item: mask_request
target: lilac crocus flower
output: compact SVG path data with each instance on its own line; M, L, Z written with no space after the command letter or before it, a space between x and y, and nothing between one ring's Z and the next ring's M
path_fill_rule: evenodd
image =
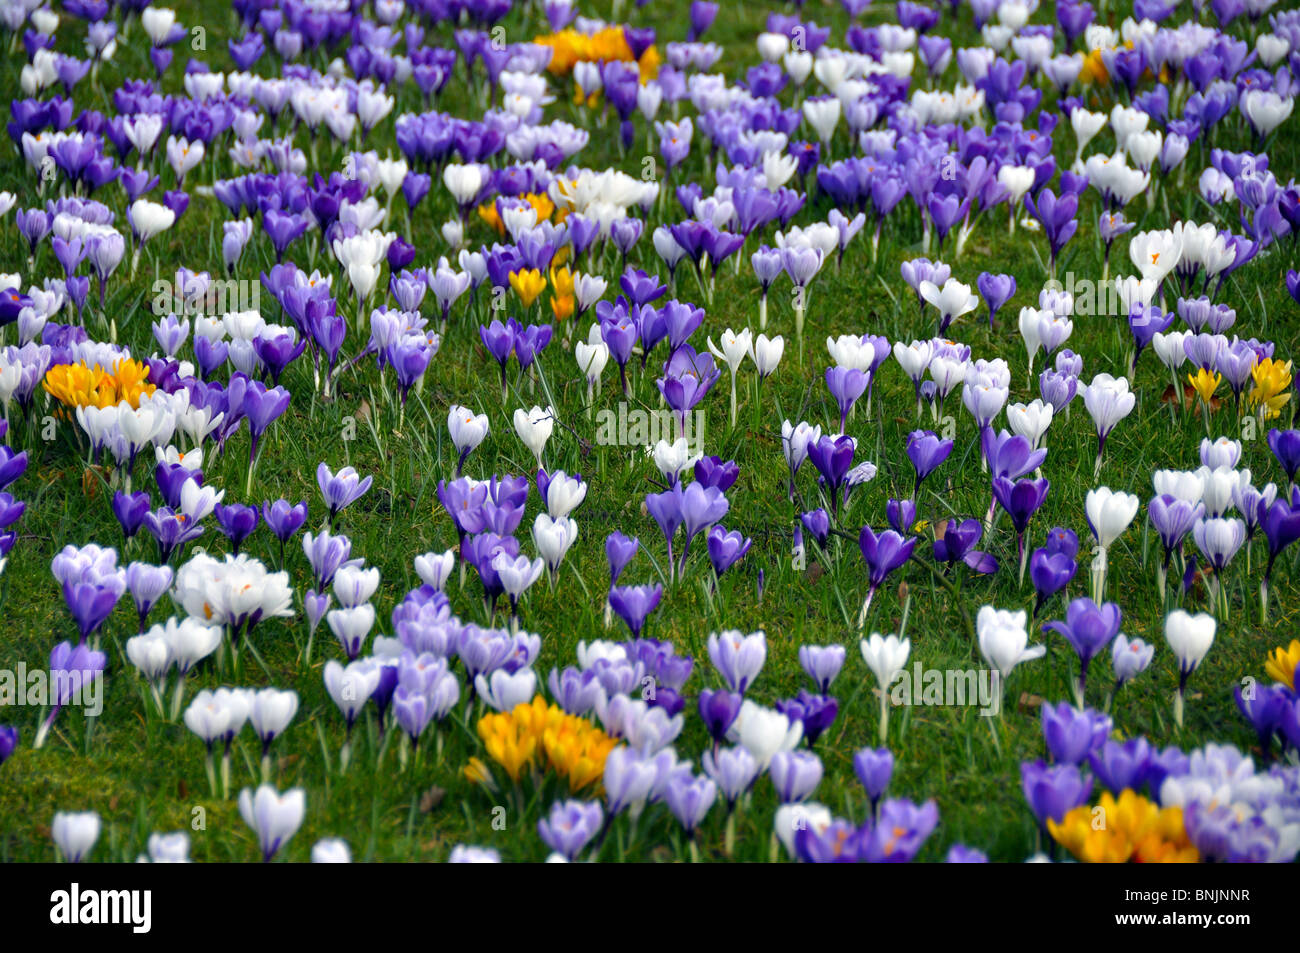
M563 802L555 801L547 817L540 819L537 826L538 834L546 845L569 861L575 860L579 854L601 831L605 819L601 804L596 801L585 802L574 800Z
M74 648L70 642L64 641L51 650L49 668L51 685L53 692L51 711L41 724L33 743L34 748L41 747L61 709L71 701L82 701L82 692L91 681L99 677L106 667L107 657L103 651L95 651L85 644L80 644Z
M999 562L991 554L973 549L983 535L983 527L979 520L973 518L965 520L947 520L943 533L934 540L933 547L933 555L936 562L943 563L950 568L958 562L963 562L973 571L985 574L997 572Z
M810 678L819 692L826 693L842 668L846 658L846 650L842 645L833 644L824 646L812 645L804 645L799 648L798 657L801 668Z
M367 492L373 481L373 476L366 476L363 480L352 466L347 466L335 473L323 462L318 465L316 474L318 484L329 510L329 520L331 528L338 513Z
M151 502L148 492L142 491L130 494L117 490L113 495L112 508L126 540L132 539L142 526L145 515L150 510Z
M1144 738L1139 736L1123 742L1107 740L1089 752L1088 761L1092 771L1106 788L1117 794L1128 788L1138 791L1146 779L1152 752L1151 744Z
M721 524L713 526L709 531L706 540L709 557L716 574L720 577L749 551L753 541L738 530L729 532Z
M867 794L871 805L871 816L875 816L878 803L888 788L894 767L894 757L887 747L878 749L862 748L853 754L853 768L857 777Z
M826 385L836 401L840 414L839 431L844 431L848 415L854 404L866 391L871 379L869 375L859 368L854 368L837 366L827 368L825 372Z
M704 689L699 695L698 708L701 719L714 743L715 748L723 741L739 713L745 697L738 692Z

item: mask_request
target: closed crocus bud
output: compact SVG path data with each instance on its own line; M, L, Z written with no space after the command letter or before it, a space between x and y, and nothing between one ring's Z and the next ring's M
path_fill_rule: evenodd
M562 470L549 477L544 497L549 515L556 519L564 518L580 505L585 498L587 491L587 484L579 475L569 476Z
M874 807L886 791L892 776L894 761L892 754L887 747L876 749L864 748L854 753L853 765L856 776L866 792Z
M345 608L354 608L370 601L377 589L380 581L380 574L378 568L363 568L358 566L344 565L339 569L334 578L333 587L334 593L340 605Z
M1179 664L1179 683L1174 700L1174 719L1180 729L1183 724L1184 698L1187 680L1201 663L1208 652L1215 638L1216 624L1214 617L1204 613L1190 614L1182 610L1174 610L1165 619L1165 636Z
M577 539L578 533L577 523L572 519L565 517L554 518L548 514L542 513L537 516L532 529L532 535L539 555L554 576L569 549Z
M489 421L485 414L475 414L469 409L461 405L453 405L449 411L447 423L451 438L460 456L457 472L459 474L465 458L480 444L489 432Z
M264 862L269 862L274 856L293 836L301 826L305 813L305 792L300 788L291 789L282 795L270 784L263 784L254 792L247 787L240 792L238 803L241 816L257 837Z
M336 838L325 838L313 845L311 853L311 863L323 863L342 864L351 863L352 859L350 849L346 841Z
M1198 667L1208 652L1214 640L1216 629L1216 623L1213 617L1204 613L1190 614L1182 610L1175 610L1168 615L1165 622L1166 639L1179 663L1180 676L1183 681Z
M335 660L329 660L325 666L323 676L327 692L345 718L349 735L357 716L378 687L381 676L381 666L368 660L353 662L345 667Z
M376 615L374 607L369 602L356 606L331 610L324 616L328 625L350 660L355 659L360 655L366 638L373 627Z
M792 721L784 714L758 705L751 701L745 700L737 717L727 734L729 740L747 750L761 770L766 769L773 755L780 751L793 750L802 738L802 722L796 720Z
M767 658L767 644L765 634L760 631L747 635L735 630L709 635L707 646L710 659L732 691L743 694L761 672Z
M1111 490L1107 487L1099 487L1088 492L1085 507L1088 523L1098 544L1102 549L1106 549L1121 535L1125 532L1136 515L1139 505L1139 500L1135 495Z
M514 428L519 438L536 458L538 468L542 467L542 457L543 451L552 433L554 424L554 410L549 406L544 409L535 405L531 410L527 411L521 408L516 410L513 417Z
M769 769L774 787L782 804L806 800L815 791L823 776L823 766L820 758L811 751L778 751L772 758Z
M590 337L588 341L579 341L575 346L575 357L579 370L590 385L597 381L603 372L610 358L610 352L608 347L599 336L598 326L592 325L596 332L594 339Z
M281 691L273 688L265 688L254 693L248 715L249 720L262 743L264 755L268 750L272 741L285 730L298 710L299 700L297 693L292 690Z
M438 590L443 590L447 581L450 577L455 564L455 549L450 549L440 554L431 552L416 557L414 561L414 568L424 584Z
M872 633L869 638L860 640L860 648L864 661L875 676L881 692L887 694L891 685L906 665L910 652L910 639L901 639L896 635L882 636L878 633Z
M750 351L750 355L756 367L760 379L764 379L774 373L783 355L784 347L784 340L782 336L777 335L770 339L764 334L760 333L754 340Z
M489 676L480 674L475 677L474 685L479 696L490 707L499 712L514 710L515 706L531 701L536 691L537 681L535 672L530 668L525 668L513 673L507 672L504 668L493 671Z
M1044 656L1046 649L1043 645L1028 647L1028 635L1025 628L1027 619L1025 611L998 610L991 606L983 606L977 614L976 621L977 637L981 652L987 662L997 669L1004 682L1018 664Z
M846 649L841 645L833 644L828 646L804 645L799 648L798 657L801 667L813 681L819 693L826 694L841 670L846 659Z
M150 631L149 633L138 635L126 640L126 654L130 662L149 681L156 684L163 680L171 666L172 662L167 642L160 633ZM156 625L155 629L162 628Z
M164 834L160 833L152 833L147 841L147 861L154 863L189 863L190 837L184 830ZM146 860L141 856L140 860Z
M67 862L78 863L85 859L93 847L100 833L101 823L99 815L94 812L60 812L55 814L51 827L51 836L59 852Z

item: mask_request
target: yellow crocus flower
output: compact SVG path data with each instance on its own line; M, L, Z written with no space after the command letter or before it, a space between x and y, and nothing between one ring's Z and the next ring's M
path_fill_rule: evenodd
M538 269L528 269L509 273L509 282L525 307L529 309L546 288L546 280Z
M1265 673L1276 682L1284 685L1289 689L1294 690L1294 674L1296 667L1300 662L1300 640L1292 640L1286 649L1279 647L1274 649L1269 655L1265 664Z
M1282 407L1289 401L1292 379L1292 362L1266 358L1257 362L1252 369L1254 385L1248 393L1248 399L1251 406L1261 406L1265 408L1264 417L1271 418L1278 416Z
M1208 405L1211 401L1214 393L1222 380L1222 376L1201 367L1195 374L1188 374L1188 380L1202 401Z

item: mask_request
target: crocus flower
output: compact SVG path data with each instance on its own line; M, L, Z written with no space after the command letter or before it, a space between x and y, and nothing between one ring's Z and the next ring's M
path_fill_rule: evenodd
M942 439L932 432L919 430L912 432L909 436L906 449L907 454L915 469L915 480L912 497L915 498L923 481L943 463L951 453L954 443L949 439Z
M329 521L332 529L336 515L367 492L374 481L372 476L361 477L353 467L347 466L335 473L323 462L318 465L316 475L318 484L329 511Z
M1165 637L1177 660L1179 669L1179 683L1174 702L1174 719L1179 728L1183 726L1184 693L1187 681L1203 660L1214 640L1217 626L1213 617L1204 613L1190 614L1182 610L1175 610L1165 618Z
M993 495L997 502L1010 517L1017 533L1017 548L1020 565L1019 583L1023 586L1023 578L1028 558L1028 551L1024 544L1024 534L1033 515L1046 499L1051 484L1045 478L1013 482L1005 477L997 476L992 481Z
M1047 820L1051 820L1059 823L1070 810L1088 801L1093 785L1093 779L1081 773L1077 765L1069 764L1046 765L1042 760L1021 763L1022 790L1026 800L1040 827L1046 829Z
M1108 553L1112 543L1127 530L1137 512L1139 501L1135 495L1113 491L1107 487L1099 487L1088 492L1085 507L1088 524L1100 550L1092 562L1092 594L1094 601L1101 602L1104 598Z
M828 646L810 645L803 645L799 647L798 657L801 667L813 682L819 692L826 693L842 668L846 657L846 649L841 645L833 644Z
M301 826L305 813L305 791L300 788L294 788L282 794L269 784L261 784L254 793L250 788L243 789L239 796L240 815L257 837L264 862L269 862L297 831Z
M1080 765L1106 740L1113 726L1110 717L1094 710L1073 707L1067 701L1055 705L1047 704L1042 705L1042 727L1047 747L1054 761L1059 764Z
M663 591L662 585L656 584L648 586L612 586L609 595L609 602L612 609L628 626L634 639L640 637L647 617L659 604Z
M720 634L714 633L709 636L707 644L710 659L732 691L743 695L762 669L767 657L767 646L765 634L760 631L748 635L732 630Z
M913 537L907 539L891 529L877 534L867 525L860 530L859 541L860 549L868 570L869 588L859 615L858 624L859 629L864 627L871 603L877 590L891 573L905 564L910 559L917 540Z
M539 820L537 827L539 835L544 842L567 861L574 861L579 854L600 832L605 818L600 803L595 801L583 802L574 800L563 802L554 802L548 816Z
M997 312L1015 295L1017 286L1014 276L1003 274L994 274L987 272L982 272L977 279L976 284L980 294L984 299L989 311L989 326L992 331Z
M1087 672L1091 660L1102 652L1119 633L1121 614L1119 607L1113 603L1107 603L1099 607L1092 599L1082 597L1072 601L1068 607L1065 620L1050 622L1043 626L1043 632L1054 631L1065 637L1078 656L1080 664L1079 677L1075 693L1076 703L1082 708L1085 696Z
M51 827L51 836L60 854L70 863L80 863L87 857L98 838L101 828L101 821L98 813L92 812L59 812L55 814Z

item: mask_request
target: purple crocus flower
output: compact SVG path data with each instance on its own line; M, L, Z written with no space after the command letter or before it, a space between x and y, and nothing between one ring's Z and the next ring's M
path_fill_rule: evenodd
M801 646L798 652L799 662L803 670L810 678L819 692L826 693L842 668L846 658L846 649L841 645L833 644L824 646L806 645Z
M51 651L49 669L51 686L53 690L52 709L38 730L33 746L40 749L62 707L75 700L81 700L81 693L89 683L106 669L107 655L101 651L94 651L84 643L73 647L70 642L63 641Z
M152 609L171 587L174 577L174 573L170 566L154 566L141 562L133 562L126 568L126 586L131 595L137 612L139 632L143 633L146 628L146 619Z
M1080 673L1077 688L1077 699L1082 705L1086 683L1087 670L1091 660L1107 648L1119 633L1122 615L1118 605L1109 602L1099 606L1091 598L1081 597L1072 601L1067 608L1066 621L1052 621L1043 626L1043 632L1055 631L1064 636L1074 649L1080 661Z
M1078 197L1075 193L1064 192L1059 198L1047 187L1038 192L1037 200L1030 194L1025 195L1024 202L1027 209L1040 223L1049 242L1051 266L1054 271L1057 258L1064 247L1077 231L1078 225L1076 218L1078 207Z
M0 725L0 766L9 759L18 746L19 738L19 728L7 725Z
M145 514L150 510L151 501L148 492L142 491L129 494L119 490L113 494L112 509L126 540L132 539L139 530L143 522Z
M1269 549L1269 557L1261 584L1261 602L1264 615L1267 616L1268 594L1273 566L1278 556L1300 537L1300 506L1289 505L1283 500L1275 500L1265 511L1261 520L1261 524Z
M230 504L216 504L214 512L220 531L231 540L233 555L238 555L241 544L255 529L259 521L258 510L254 507L236 503Z
M948 458L955 444L949 439L941 439L931 431L918 430L912 432L909 436L906 449L907 454L913 465L916 473L912 497L915 498L924 480Z
M640 541L635 537L628 537L617 530L607 536L605 548L610 571L610 587L615 586L621 573L638 551Z
M721 524L712 526L707 535L707 546L710 560L716 573L719 577L744 556L749 550L753 541L738 531L728 532Z
M1022 762L1021 767L1022 791L1029 806L1041 828L1046 829L1046 822L1050 819L1059 823L1070 810L1087 802L1093 788L1093 778L1082 774L1077 766L1072 764L1061 764L1049 766L1041 760Z
M88 581L67 580L62 587L66 605L78 628L81 643L85 643L89 636L99 629L111 614L123 591L119 587Z
M834 721L838 713L839 707L837 700L829 696L813 694L802 689L794 699L778 700L775 708L792 722L799 722L802 727L802 737L809 747L814 746L817 740Z
M1267 439L1270 449L1287 475L1290 484L1296 484L1295 474L1300 468L1300 430L1291 429L1287 430L1281 430L1274 428L1269 431Z
M1270 752L1273 735L1280 731L1286 710L1292 702L1284 686L1253 686L1253 690L1245 692L1239 683L1234 688L1233 693L1238 709L1255 730L1262 750L1267 758Z
M1014 277L1006 274L994 274L987 272L982 272L978 277L976 283L978 291L984 299L989 311L989 326L992 331L996 314L1016 293L1017 285Z
M860 369L836 366L827 368L825 372L826 385L836 401L840 414L839 431L844 432L847 417L855 402L865 393L870 381L870 376Z
M1041 709L1042 727L1047 747L1054 761L1059 764L1079 765L1105 741L1113 726L1110 717L1091 709L1077 709L1068 702L1061 702L1055 705L1045 703Z
M1092 771L1106 788L1117 794L1126 789L1139 790L1145 781L1152 752L1151 745L1145 738L1139 736L1123 742L1106 740L1088 753L1088 761Z
M743 695L737 692L703 689L700 694L698 702L699 715L714 743L715 747L723 741L739 713L744 699Z
M838 515L840 492L850 472L856 445L854 438L844 435L836 437L822 436L818 441L807 444L807 457L818 471L831 498L832 513Z
M645 586L612 586L609 593L610 608L628 625L633 638L639 638L648 616L658 605L662 597L663 587L659 584Z
M707 777L697 777L675 775L670 778L665 794L665 800L671 812L681 825L689 838L693 838L696 829L706 816L716 800L718 789L716 783Z
M869 573L869 589L858 620L863 623L875 593L891 573L907 563L917 542L917 537L906 538L892 530L886 530L877 535L869 526L864 526L860 532L859 540L860 550Z
M878 803L888 788L894 767L894 758L889 749L883 747L878 749L862 748L853 754L853 766L855 774L866 792L871 804L871 816L875 816Z
M962 561L973 571L985 574L997 572L998 562L991 554L973 549L982 536L983 530L981 522L976 518L961 520L947 520L943 533L933 542L933 555L936 562L947 564L949 568Z

